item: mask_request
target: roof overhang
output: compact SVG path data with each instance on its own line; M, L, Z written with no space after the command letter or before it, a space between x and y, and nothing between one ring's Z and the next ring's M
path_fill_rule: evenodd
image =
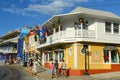
M61 19L65 19L69 17L80 17L81 15L86 17L90 17L104 19L109 19L113 20L120 21L120 18L109 16L105 16L97 15L97 12L95 16L95 14L84 13L80 12L75 12L77 13L72 13L64 14L56 15L51 18L42 25L43 26L49 25L56 21L58 21L56 20L63 18Z

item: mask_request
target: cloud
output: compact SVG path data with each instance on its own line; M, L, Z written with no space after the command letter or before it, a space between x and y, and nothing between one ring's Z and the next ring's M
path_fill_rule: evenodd
M35 11L41 13L50 15L49 14L55 15L53 14L56 14L61 13L64 9L66 7L71 7L75 5L72 3L67 3L69 2L64 3L63 1L55 1L47 5L43 5L37 4L39 5L34 4L36 5L32 4L27 7L29 8L26 8L26 10L31 11Z
M11 8L4 8L1 10L5 11L15 14L21 15L24 16L36 16L36 14L32 15L34 14L31 14L24 9L16 8L16 6L12 4L11 3Z
M28 0L30 1L28 5L24 8L19 8L15 7L18 5L14 6L16 5L11 5L11 8L5 8L2 10L7 11L13 13L20 14L24 16L30 16L30 13L33 12L45 14L49 15L53 15L58 14L63 12L65 8L68 8L75 7L76 2L77 3L88 2L88 0ZM25 0L20 0L22 2Z
M48 4L47 2L44 4L31 4L25 9L29 11L34 11L45 14L49 15L53 15L58 14L63 12L65 8L68 8L75 7L75 3L78 2L76 3L80 2L78 3L83 2L88 2L88 0L48 0Z

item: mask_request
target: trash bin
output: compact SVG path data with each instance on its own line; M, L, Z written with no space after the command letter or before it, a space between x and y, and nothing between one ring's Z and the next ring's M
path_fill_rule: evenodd
M27 67L27 62L23 62L23 67Z

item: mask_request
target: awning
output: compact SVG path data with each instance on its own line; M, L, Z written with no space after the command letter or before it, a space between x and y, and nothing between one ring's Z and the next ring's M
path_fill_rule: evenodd
M102 49L105 50L119 50L114 46L106 46Z

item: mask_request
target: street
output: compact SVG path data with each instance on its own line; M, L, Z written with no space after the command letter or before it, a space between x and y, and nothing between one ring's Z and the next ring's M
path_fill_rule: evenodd
M14 65L6 65L4 66L0 66L0 80L36 80L38 79L34 76L32 76L27 72L20 66L15 65L17 66ZM40 80L40 79L39 78L39 80Z
M41 66L39 74L35 75L31 75L27 72L26 67L23 67L23 66L19 64L20 65L16 64L13 64L15 65L6 65L0 66L0 80L120 80L120 78L119 76L117 77L112 76L114 77L109 76L109 74L104 74L106 75L102 74L98 75L82 76L70 76L67 78L63 76L58 76L60 77L51 79L50 76L49 69L46 69L42 67ZM118 74L120 73L115 73Z

